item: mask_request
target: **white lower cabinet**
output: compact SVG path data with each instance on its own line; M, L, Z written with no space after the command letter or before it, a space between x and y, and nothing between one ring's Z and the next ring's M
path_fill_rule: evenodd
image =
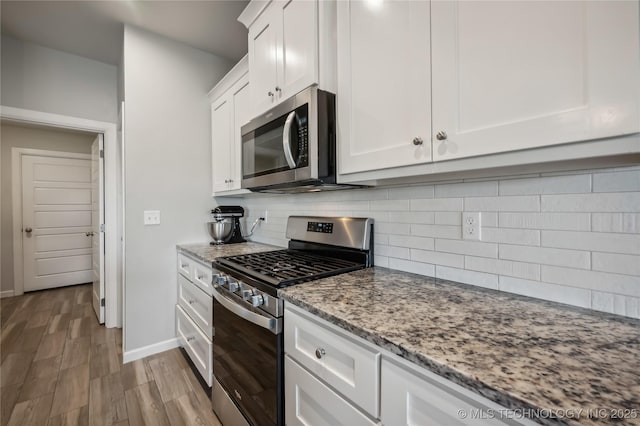
M178 265L177 285L178 293L176 309L176 337L207 384L211 387L213 370L212 357L213 322L213 299L211 294L212 284L212 267L197 260L182 252L178 252Z
M342 329L296 306L285 303L285 417L287 425L386 425L390 426L405 425L534 425L529 420L514 419L514 413L499 405L481 396Z
M285 407L286 425L291 426L334 426L338 425L365 426L379 424L366 416L346 400L286 355L285 360Z

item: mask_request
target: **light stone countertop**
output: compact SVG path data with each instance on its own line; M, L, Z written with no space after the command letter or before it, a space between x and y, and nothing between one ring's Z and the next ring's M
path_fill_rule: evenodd
M247 254L284 249L285 248L265 244L247 241L249 242L231 244L211 245L207 243L177 244L178 250L191 255L204 262L210 264L214 262L216 258L226 256L231 256Z
M601 414L620 409L636 409L638 416L621 420L581 418L577 421L565 418L557 423L580 424L640 424L640 321L600 313L511 294L378 267L375 267L280 289L278 294L288 301L342 328L506 407L515 409L582 410L585 417L589 409L605 409ZM544 424L554 421L537 420Z

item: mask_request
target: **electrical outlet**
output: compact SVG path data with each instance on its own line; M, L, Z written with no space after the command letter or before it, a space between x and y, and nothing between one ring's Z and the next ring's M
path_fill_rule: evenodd
M462 216L462 229L463 239L470 240L481 240L481 212L464 212Z
M160 223L160 211L158 210L150 210L148 211L144 211L144 225L159 225Z

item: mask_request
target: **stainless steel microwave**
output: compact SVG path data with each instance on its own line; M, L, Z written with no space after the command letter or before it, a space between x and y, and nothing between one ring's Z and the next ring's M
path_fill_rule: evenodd
M241 128L242 142L242 187L256 192L299 192L342 188L336 182L336 132L335 95L311 86L252 120Z

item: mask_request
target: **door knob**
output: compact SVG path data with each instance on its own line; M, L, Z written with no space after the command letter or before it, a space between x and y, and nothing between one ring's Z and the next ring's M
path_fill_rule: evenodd
M27 233L31 233L32 232L32 228L31 227L27 227L23 230Z
M445 131L439 131L436 135L437 140L441 140L439 141L445 140L447 139L447 135Z

